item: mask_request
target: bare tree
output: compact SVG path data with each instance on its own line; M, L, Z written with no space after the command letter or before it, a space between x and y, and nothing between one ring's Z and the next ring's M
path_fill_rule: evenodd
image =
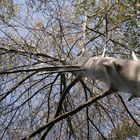
M139 89L139 75L140 63L138 59L140 54L139 49L139 39L140 35L139 26L139 2L135 1L103 0L99 1L89 0L78 0L74 1L70 0L32 0L18 1L2 0L0 3L1 10L0 11L0 84L0 139L9 140L23 140L32 139L43 140L47 139L56 140L77 140L127 139L136 139L140 138L140 125L139 98L134 98L128 101L131 96L128 92L135 96L140 96Z

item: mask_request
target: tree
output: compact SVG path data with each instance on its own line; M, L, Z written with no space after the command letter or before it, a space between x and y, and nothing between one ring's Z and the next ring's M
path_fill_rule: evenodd
M4 19L0 17L0 65L1 63L0 73L0 139L8 139L12 140L21 139L49 139L54 140L59 139L63 140L72 139L85 139L89 140L96 139L106 139L118 137L131 138L140 138L138 131L140 126L139 103L139 99L134 99L128 102L129 95L124 93L108 92L103 82L98 81L93 85L90 79L85 80L84 78L80 79L77 75L79 72L79 66L74 66L70 64L77 64L77 58L83 63L84 57L89 59L92 55L97 56L101 56L104 48L106 51L106 56L125 59L132 59L130 53L133 50L139 58L140 53L139 50L139 1L100 0L102 1L80 0L73 1L71 0L52 0L48 1L34 0L20 2L2 1L0 3ZM81 52L84 55L81 57Z

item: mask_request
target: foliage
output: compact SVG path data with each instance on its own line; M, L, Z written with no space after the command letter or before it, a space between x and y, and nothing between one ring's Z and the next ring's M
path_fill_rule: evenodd
M125 120L122 122L121 123L119 126L118 125L116 129L111 131L108 137L110 138L108 139L113 139L114 136L116 136L115 139L125 139L123 140L128 139L133 139L134 137L138 137L139 136L140 128L139 127L128 120Z
M14 4L13 0L1 0L0 3L0 20L5 23L6 22L8 22L11 18L15 17L17 12L18 12L18 7L20 7L16 4Z

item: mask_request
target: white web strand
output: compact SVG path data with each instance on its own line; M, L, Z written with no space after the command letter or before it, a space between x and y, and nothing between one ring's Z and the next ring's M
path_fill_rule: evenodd
M132 56L135 61L139 61L139 60L136 55L134 51L132 49Z
M87 14L85 13L83 24L82 30L83 32L83 43L82 54L84 54L86 50L85 46L86 42L86 32L87 18Z

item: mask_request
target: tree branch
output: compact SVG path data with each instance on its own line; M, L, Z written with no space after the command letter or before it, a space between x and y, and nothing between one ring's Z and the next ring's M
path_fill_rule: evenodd
M110 89L108 90L104 92L102 92L104 93L94 98L92 98L83 104L82 104L75 109L69 112L66 112L66 113L55 118L49 122L45 125L41 127L27 137L26 137L21 140L28 140L33 137L39 133L40 133L44 130L50 126L55 124L60 121L68 117L68 116L72 116L86 107L91 105L93 103L109 95L114 92L116 92L116 90L112 89Z
M32 71L38 72L47 71L56 73L61 72L68 72L77 71L81 71L85 69L82 69L78 66L58 66L56 67L45 67L39 68L27 69L23 69L22 71L22 69L10 71L0 71L0 75L9 74L17 73L24 72L34 72Z
M131 118L136 124L139 128L140 126L140 125L137 121L133 116L127 107L124 101L123 102L123 98L119 95L118 95L124 107Z

